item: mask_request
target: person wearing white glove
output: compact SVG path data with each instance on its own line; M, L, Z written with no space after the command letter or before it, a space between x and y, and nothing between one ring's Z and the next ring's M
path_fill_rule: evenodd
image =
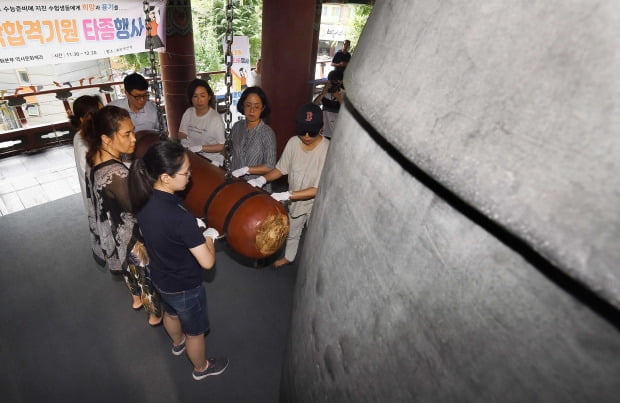
M291 196L291 192L287 191L285 192L273 193L272 192L271 197L278 201L285 201L290 200Z
M186 148L207 158L212 161L225 150L225 129L223 120L216 110L216 98L212 89L206 81L199 79L195 79L189 83L187 90L187 97L188 101L192 106L185 111L180 122L178 133L178 137ZM184 140L189 141L186 144Z
M258 178L248 181L252 186L261 186L266 182L272 182L288 174L289 191L285 192L274 193L270 196L279 201L291 200L288 210L289 214L289 233L287 238L284 257L274 261L274 268L278 268L293 262L296 256L302 232L312 210L313 202L318 190L319 181L329 145L329 140L322 136L323 116L322 110L316 104L306 104L296 114L296 128L297 136L290 138L286 145L282 155L275 168Z
M237 110L246 118L236 122L231 129L232 144L231 167L234 177L241 177L245 180L253 179L270 171L274 167L277 160L275 132L262 120L270 114L269 104L265 92L259 87L248 87L243 92L237 104ZM271 185L267 184L264 190L271 192Z
M259 176L259 177L252 179L248 180L247 183L254 187L262 188L267 182L267 179L264 177L266 176Z
M175 142L161 141L151 144L143 158L135 159L129 174L129 183L134 185L129 188L132 206L136 208L136 215L149 255L150 278L164 303L164 327L171 339L173 354L180 355L185 351L193 366L193 377L197 380L204 379L208 367L215 366L210 373L214 375L225 371L229 359L206 360L205 332L209 330L206 290L203 285L202 270L210 270L215 265L215 250L214 241L219 234L214 228L206 228L203 221L194 217L183 205L183 198L177 194L186 188L191 174L189 157L182 145ZM196 307L190 315L178 315L188 306ZM178 295L183 295L182 302Z
M214 243L215 241L219 235L219 232L214 228L210 227L203 232L203 236L206 238L211 238L211 239Z
M236 178L246 175L250 173L250 168L247 166L240 168L232 171L232 176L234 176Z
M217 167L219 167L223 166L224 162L224 156L221 154L209 154L209 157L211 164Z

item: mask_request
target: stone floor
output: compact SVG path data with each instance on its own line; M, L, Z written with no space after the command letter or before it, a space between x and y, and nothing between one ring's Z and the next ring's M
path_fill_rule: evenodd
M63 145L38 152L34 154L24 154L0 159L0 215L6 215L80 192L72 145Z

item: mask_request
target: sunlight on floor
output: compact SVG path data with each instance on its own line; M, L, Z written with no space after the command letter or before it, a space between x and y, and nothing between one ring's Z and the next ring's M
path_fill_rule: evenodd
M72 145L63 145L28 155L24 154L0 159L0 215L6 215L80 192Z

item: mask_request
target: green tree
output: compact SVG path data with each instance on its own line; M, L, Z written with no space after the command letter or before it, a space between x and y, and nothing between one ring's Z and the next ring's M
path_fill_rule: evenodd
M217 71L226 69L222 41L225 35L227 25L226 20L226 0L192 0L192 24L197 72ZM261 53L262 25L262 0L233 0L233 34L239 36L249 36L251 64L255 65ZM139 53L121 56L127 70L138 70L151 66L148 52Z
M124 66L124 70L134 70L139 71L143 68L150 67L151 63L150 62L149 52L141 52L141 53L121 55L119 59Z
M194 31L194 41L197 70L202 71L224 70L225 66L224 54L222 41L225 36L227 24L226 17L226 0L194 0L192 4L192 11ZM233 0L233 34L237 36L249 36L251 64L254 65L260 56L262 33L262 0Z
M360 37L367 20L371 13L372 9L372 5L358 5L354 8L354 12L352 17L350 20L350 27L349 32L351 43L351 47L355 48Z

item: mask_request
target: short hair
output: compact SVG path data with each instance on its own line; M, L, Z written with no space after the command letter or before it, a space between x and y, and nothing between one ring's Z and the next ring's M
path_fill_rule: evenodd
M261 87L254 86L252 87L247 87L243 92L237 104L237 109L239 113L244 114L243 105L250 94L256 94L260 98L263 105L263 110L261 113L260 118L266 118L270 113L270 108L268 102L267 97L265 93Z
M147 80L141 75L137 73L133 73L126 76L123 81L124 83L124 89L129 93L134 90L139 90L141 91L148 90L149 85Z
M192 99L196 88L201 87L205 88L210 98L209 105L212 109L216 110L216 98L213 90L205 80L197 78L191 81L188 86L186 92L188 105L191 106L192 104Z

